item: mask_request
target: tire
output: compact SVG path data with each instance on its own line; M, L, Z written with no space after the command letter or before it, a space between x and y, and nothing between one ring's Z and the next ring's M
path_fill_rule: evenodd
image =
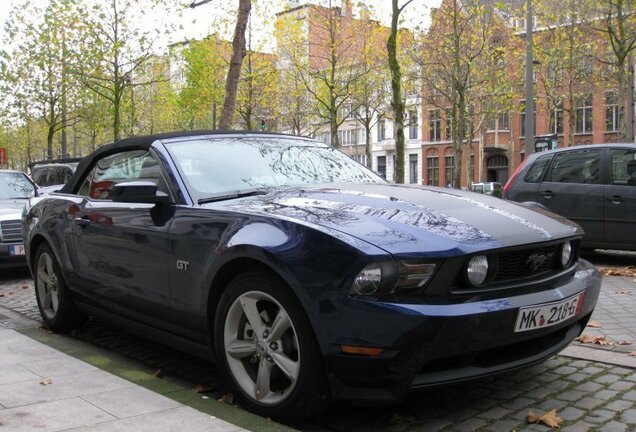
M66 283L54 254L48 244L43 243L36 252L34 264L34 278L37 303L43 320L47 327L54 332L67 332L84 324L89 317L79 310L76 306L69 288Z
M326 408L330 401L329 391L322 356L307 317L290 289L279 279L263 272L249 272L233 279L220 298L215 321L215 346L218 363L227 376L236 398L243 407L260 415L287 421L309 417Z

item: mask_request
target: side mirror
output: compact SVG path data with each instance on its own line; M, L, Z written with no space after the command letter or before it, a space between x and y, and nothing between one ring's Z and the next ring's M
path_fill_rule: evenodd
M117 184L112 187L111 195L113 202L138 203L151 203L155 204L162 203L169 203L170 199L169 195L163 192L157 190L157 186L153 182L143 181L135 181L131 182L125 182Z

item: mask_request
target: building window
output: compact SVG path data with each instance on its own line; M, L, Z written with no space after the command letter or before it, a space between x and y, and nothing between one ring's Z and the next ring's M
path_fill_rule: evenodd
M439 160L437 152L438 151L433 149L428 153L427 158L427 184L433 186L439 186Z
M418 155L416 154L410 154L409 157L409 182L413 184L419 183L418 182L418 174L417 170L418 166Z
M377 159L377 171L379 175L385 179L386 179L386 156L378 156Z
M454 174L455 170L454 167L454 163L455 157L452 149L448 148L445 152L445 181L448 187L454 187Z
M470 178L469 183L473 182L475 178L475 159L474 155L471 155L470 158Z
M365 166L367 166L367 156L365 155L352 155L351 158L357 162Z
M578 102L576 108L576 133L592 133L592 105L593 99L591 93Z
M417 139L418 135L418 118L417 111L413 110L409 112L409 139Z
M429 110L429 141L434 142L441 141L441 117L440 110L436 109L437 110Z
M559 134L563 134L564 130L564 119L563 115L564 113L563 106L563 102L559 101L550 112L550 124L549 128L552 133Z
M382 141L386 139L386 120L382 117L378 122L377 136L378 140L378 141Z
M452 111L450 108L445 110L445 120L446 124L445 133L446 133L445 137L448 142L452 139Z
M507 112L503 112L498 115L497 122L497 129L500 131L508 131L510 127L509 117L509 113Z
M605 95L605 103L606 123L605 130L608 132L616 132L620 129L623 118L621 106L619 106L616 93L614 92L607 92Z

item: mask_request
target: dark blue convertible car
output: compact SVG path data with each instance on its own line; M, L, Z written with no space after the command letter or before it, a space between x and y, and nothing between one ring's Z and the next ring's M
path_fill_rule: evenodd
M578 253L583 232L578 226L547 211L461 190L392 185L336 150L311 139L272 134L196 132L126 139L101 148L82 161L72 179L60 192L34 199L23 218L26 252L34 277L39 308L47 327L61 332L82 324L88 315L103 317L162 342L213 359L220 365L241 405L255 412L280 419L314 414L335 398L371 403L390 403L401 399L412 389L477 378L543 361L568 345L584 329L598 298L601 277Z

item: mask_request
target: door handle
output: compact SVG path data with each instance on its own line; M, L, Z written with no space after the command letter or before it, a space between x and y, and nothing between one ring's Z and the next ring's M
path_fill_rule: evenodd
M552 191L548 190L542 192L543 197L546 199L551 199L555 195Z
M624 201L621 196L617 195L615 195L607 199L613 204L617 204L616 205L620 204Z
M91 221L85 216L81 218L77 218L73 219L74 223L82 228L88 227L91 223Z

